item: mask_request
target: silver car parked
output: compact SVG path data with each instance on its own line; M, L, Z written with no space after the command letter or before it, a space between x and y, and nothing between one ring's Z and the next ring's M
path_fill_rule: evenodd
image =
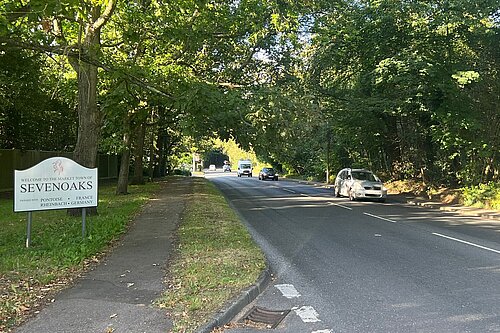
M387 195L387 190L380 179L371 171L364 169L357 169L345 168L340 171L337 176L335 182L335 193L336 197L344 196L349 197L350 200L363 199L375 199L381 202L385 202Z

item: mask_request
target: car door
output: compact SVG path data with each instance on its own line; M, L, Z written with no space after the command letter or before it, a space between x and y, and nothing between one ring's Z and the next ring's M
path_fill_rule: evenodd
M338 189L341 196L346 196L347 194L346 190L345 189L345 184L347 172L347 170L342 170L339 174L338 178L338 182L337 189Z
M335 179L335 194L337 197L341 195L342 176L343 171L342 169L337 175Z
M341 192L343 196L349 196L349 191L352 181L351 173L350 170L345 170L342 179L343 177L342 184L342 190Z

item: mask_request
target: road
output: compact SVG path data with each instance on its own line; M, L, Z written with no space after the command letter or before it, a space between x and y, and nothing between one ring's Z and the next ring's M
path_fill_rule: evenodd
M351 202L345 198L334 198L332 190L290 181L260 181L256 178L239 178L233 173L214 172L206 174L223 192L247 225L254 238L266 254L275 274L273 282L252 305L271 310L291 310L273 332L303 332L322 333L347 332L500 332L500 226L498 222L465 217L430 209L402 204L388 199L387 203L363 202ZM262 332L261 329L241 325L224 331L229 333Z

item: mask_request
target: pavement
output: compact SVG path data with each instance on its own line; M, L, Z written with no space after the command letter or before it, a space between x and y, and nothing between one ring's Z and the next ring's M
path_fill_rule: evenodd
M140 332L155 333L163 333L171 331L173 325L171 320L163 310L151 304L165 289L163 283L170 258L173 252L173 241L187 198L192 188L191 178L179 178L169 180L155 198L148 203L134 220L130 229L118 246L114 248L104 261L93 270L86 273L71 287L58 294L53 302L32 318L16 329L14 333L67 333L71 332L112 333L136 333ZM242 291L241 295L224 306L207 325L199 329L197 333L209 333L213 328L226 324L249 304L264 290L271 280L271 273L268 267L253 286L246 290ZM393 201L445 210L469 216L476 216L500 221L500 211L492 211L456 205L449 205L408 195L389 195L388 202ZM300 182L322 187L329 187L322 183Z
M84 274L74 285L58 294L53 302L42 310L39 314L27 321L21 326L13 331L17 333L67 333L71 332L120 333L165 333L171 330L172 322L163 310L152 305L152 301L158 298L165 288L163 283L166 273L166 268L173 252L173 242L177 226L185 204L186 198L192 187L190 178L175 178L168 181L154 199L150 201L132 223L130 229L121 241L95 269Z

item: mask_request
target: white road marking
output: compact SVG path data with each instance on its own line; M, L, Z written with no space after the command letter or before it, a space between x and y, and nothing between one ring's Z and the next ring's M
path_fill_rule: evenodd
M295 193L293 194L298 193L293 190L287 189L288 188L283 188L283 190L290 193Z
M300 295L300 294L293 285L289 284L279 284L281 285L276 285L275 287L280 290L283 296L290 299L292 298L296 298L302 295Z
M319 330L313 331L310 333L330 333L334 332L330 329L323 329L325 330Z
M345 209L352 210L352 209L353 208L349 207L339 204L331 202L329 203L332 205L337 206Z
M480 245L463 240L452 237L437 233L432 233L433 235L451 240L465 244L479 248L489 251L499 254L500 254L500 251Z
M368 216L376 218L382 220L393 223L397 223L396 221L385 218L379 216L364 212L363 214Z
M297 315L301 318L303 322L308 323L317 322L321 321L318 317L320 316L312 306L302 306L301 308L295 309L294 310Z

